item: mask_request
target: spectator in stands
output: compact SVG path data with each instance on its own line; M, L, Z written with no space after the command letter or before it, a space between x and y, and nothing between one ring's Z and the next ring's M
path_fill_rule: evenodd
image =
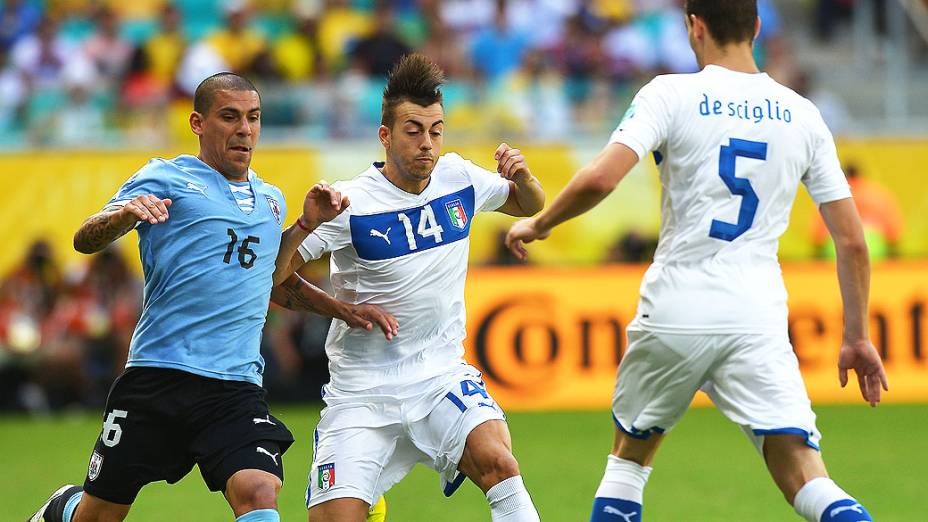
M369 14L350 7L350 0L326 0L324 9L319 19L318 36L320 50L328 70L335 72L341 71L348 65L347 54L353 43L369 33L372 27L372 21Z
M40 239L30 246L22 263L11 271L0 284L0 348L7 352L0 360L0 389L3 393L0 402L5 408L43 410L48 408L46 395L40 386L34 382L33 374L43 343L43 323L58 301L62 284L60 270L54 259L50 243Z
M208 36L206 41L228 66L231 71L241 74L250 74L256 66L255 60L267 49L267 42L261 33L249 27L252 12L245 0L233 0L224 4L226 23L224 28Z
M500 112L507 110L512 111L520 123L519 130L524 135L543 141L555 141L567 138L571 132L571 107L567 97L562 75L554 67L550 58L543 52L537 50L527 53L525 63L510 76L498 89L503 95L504 102Z
M567 20L567 25L564 39L561 43L553 52L558 67L566 76L567 91L570 101L575 105L582 103L589 96L594 78L600 75L604 68L605 59L597 32L605 27L605 23L597 17L580 12Z
M61 77L65 68L69 61L86 59L81 52L58 36L56 22L50 18L44 17L38 25L36 32L18 40L11 50L11 60L13 64L24 76L29 86L33 89L41 89L56 88L61 85Z
M378 0L374 18L374 29L371 34L358 40L354 45L351 51L351 56L354 66L358 67L368 75L372 77L385 79L394 66L404 55L409 54L412 50L398 33L395 22L393 9L387 0Z
M116 13L108 7L102 6L97 9L95 15L96 31L83 45L85 55L94 65L99 78L104 81L107 88L113 91L120 85L127 71L134 50L132 45L119 34L119 19Z
M657 70L660 56L656 51L657 47L648 34L641 25L634 23L634 19L630 17L625 19L618 19L612 22L612 26L602 39L602 51L607 65L609 76L616 79L625 80L646 75L651 71Z
M166 4L159 14L159 30L142 45L147 71L151 78L155 82L162 88L167 89L173 84L173 79L187 45L186 40L180 30L180 15L178 9L171 4Z
M472 67L467 55L461 45L457 34L448 27L440 16L436 16L427 19L428 27L428 36L419 51L430 59L434 63L444 70L447 77L452 81L458 81L472 77Z
M137 276L132 272L123 255L113 245L94 256L91 260L84 277L73 292L79 312L76 325L81 333L85 373L91 385L89 401L96 405L104 403L107 390L117 375L124 369L131 338L140 313L142 286Z
M0 133L15 131L21 119L21 111L27 96L27 88L22 73L9 63L9 54L5 51L0 51Z
M42 10L36 2L25 0L7 0L0 5L0 52L6 52L21 38L32 33L38 25L42 17Z
M275 41L271 52L277 71L281 78L288 82L304 82L325 74L324 66L318 40L318 18L307 13L303 13L298 19L296 31L287 33Z
M871 260L894 258L898 255L898 243L904 228L904 221L901 210L894 195L878 182L861 177L859 169L855 164L849 164L844 169L853 194L853 198L862 222ZM816 214L813 231L813 242L819 256L831 259L835 258L835 247L821 218Z
M482 30L493 25L494 20L497 16L496 0L436 0L439 5L438 12L443 25L449 30L460 37L465 45L469 45L476 34Z
M475 70L483 76L490 83L503 77L517 68L522 64L528 49L529 39L526 33L509 28L506 19L506 0L497 0L494 23L477 34L471 48L471 57Z

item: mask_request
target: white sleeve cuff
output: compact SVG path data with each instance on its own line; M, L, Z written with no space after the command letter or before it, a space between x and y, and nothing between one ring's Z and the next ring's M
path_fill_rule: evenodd
M634 151L638 157L639 161L643 160L650 151L642 144L629 135L619 131L615 131L610 138L610 143L617 143L625 145Z

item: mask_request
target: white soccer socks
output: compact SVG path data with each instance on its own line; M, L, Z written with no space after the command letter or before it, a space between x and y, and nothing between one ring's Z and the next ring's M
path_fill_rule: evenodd
M504 480L489 489L486 494L490 506L492 522L539 522L540 518L526 489L521 476L515 476Z
M809 522L859 522L872 521L873 519L864 507L838 486L829 478L821 477L810 480L796 494L793 504L796 511Z
M634 462L609 455L607 461L605 473L595 496L590 522L641 522L642 516L643 490L652 471L652 467L644 467Z

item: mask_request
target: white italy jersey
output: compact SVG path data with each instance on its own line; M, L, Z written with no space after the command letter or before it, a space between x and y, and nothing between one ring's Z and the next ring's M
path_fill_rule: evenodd
M786 294L777 258L778 240L786 229L799 182L803 183L817 205L852 196L838 160L833 139L814 104L763 74L745 74L710 65L699 73L659 76L641 89L610 141L628 145L641 158L653 151L659 168L662 187L662 223L656 256L642 283L638 314L630 328L682 333L752 333L785 332L787 319Z
M348 327L342 320L333 321L326 342L331 378L328 391L361 391L385 385L396 387L421 381L460 364L465 334L464 286L467 269L471 221L477 212L497 210L509 196L509 181L453 154L446 154L438 159L427 188L420 194L407 193L390 183L375 164L355 178L333 185L352 202L347 210L334 220L321 226L308 236L299 249L304 260L317 259L325 252L332 251L330 272L336 298L346 302L378 305L394 315L400 324L399 336L388 342L376 326L372 332Z

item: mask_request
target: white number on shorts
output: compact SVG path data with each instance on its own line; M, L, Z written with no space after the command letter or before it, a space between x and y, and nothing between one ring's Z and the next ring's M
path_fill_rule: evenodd
M117 419L122 419L127 417L128 411L115 409L110 413L109 413L103 425L103 431L101 435L101 439L104 445L108 447L113 447L119 444L122 433L122 428L116 423Z

